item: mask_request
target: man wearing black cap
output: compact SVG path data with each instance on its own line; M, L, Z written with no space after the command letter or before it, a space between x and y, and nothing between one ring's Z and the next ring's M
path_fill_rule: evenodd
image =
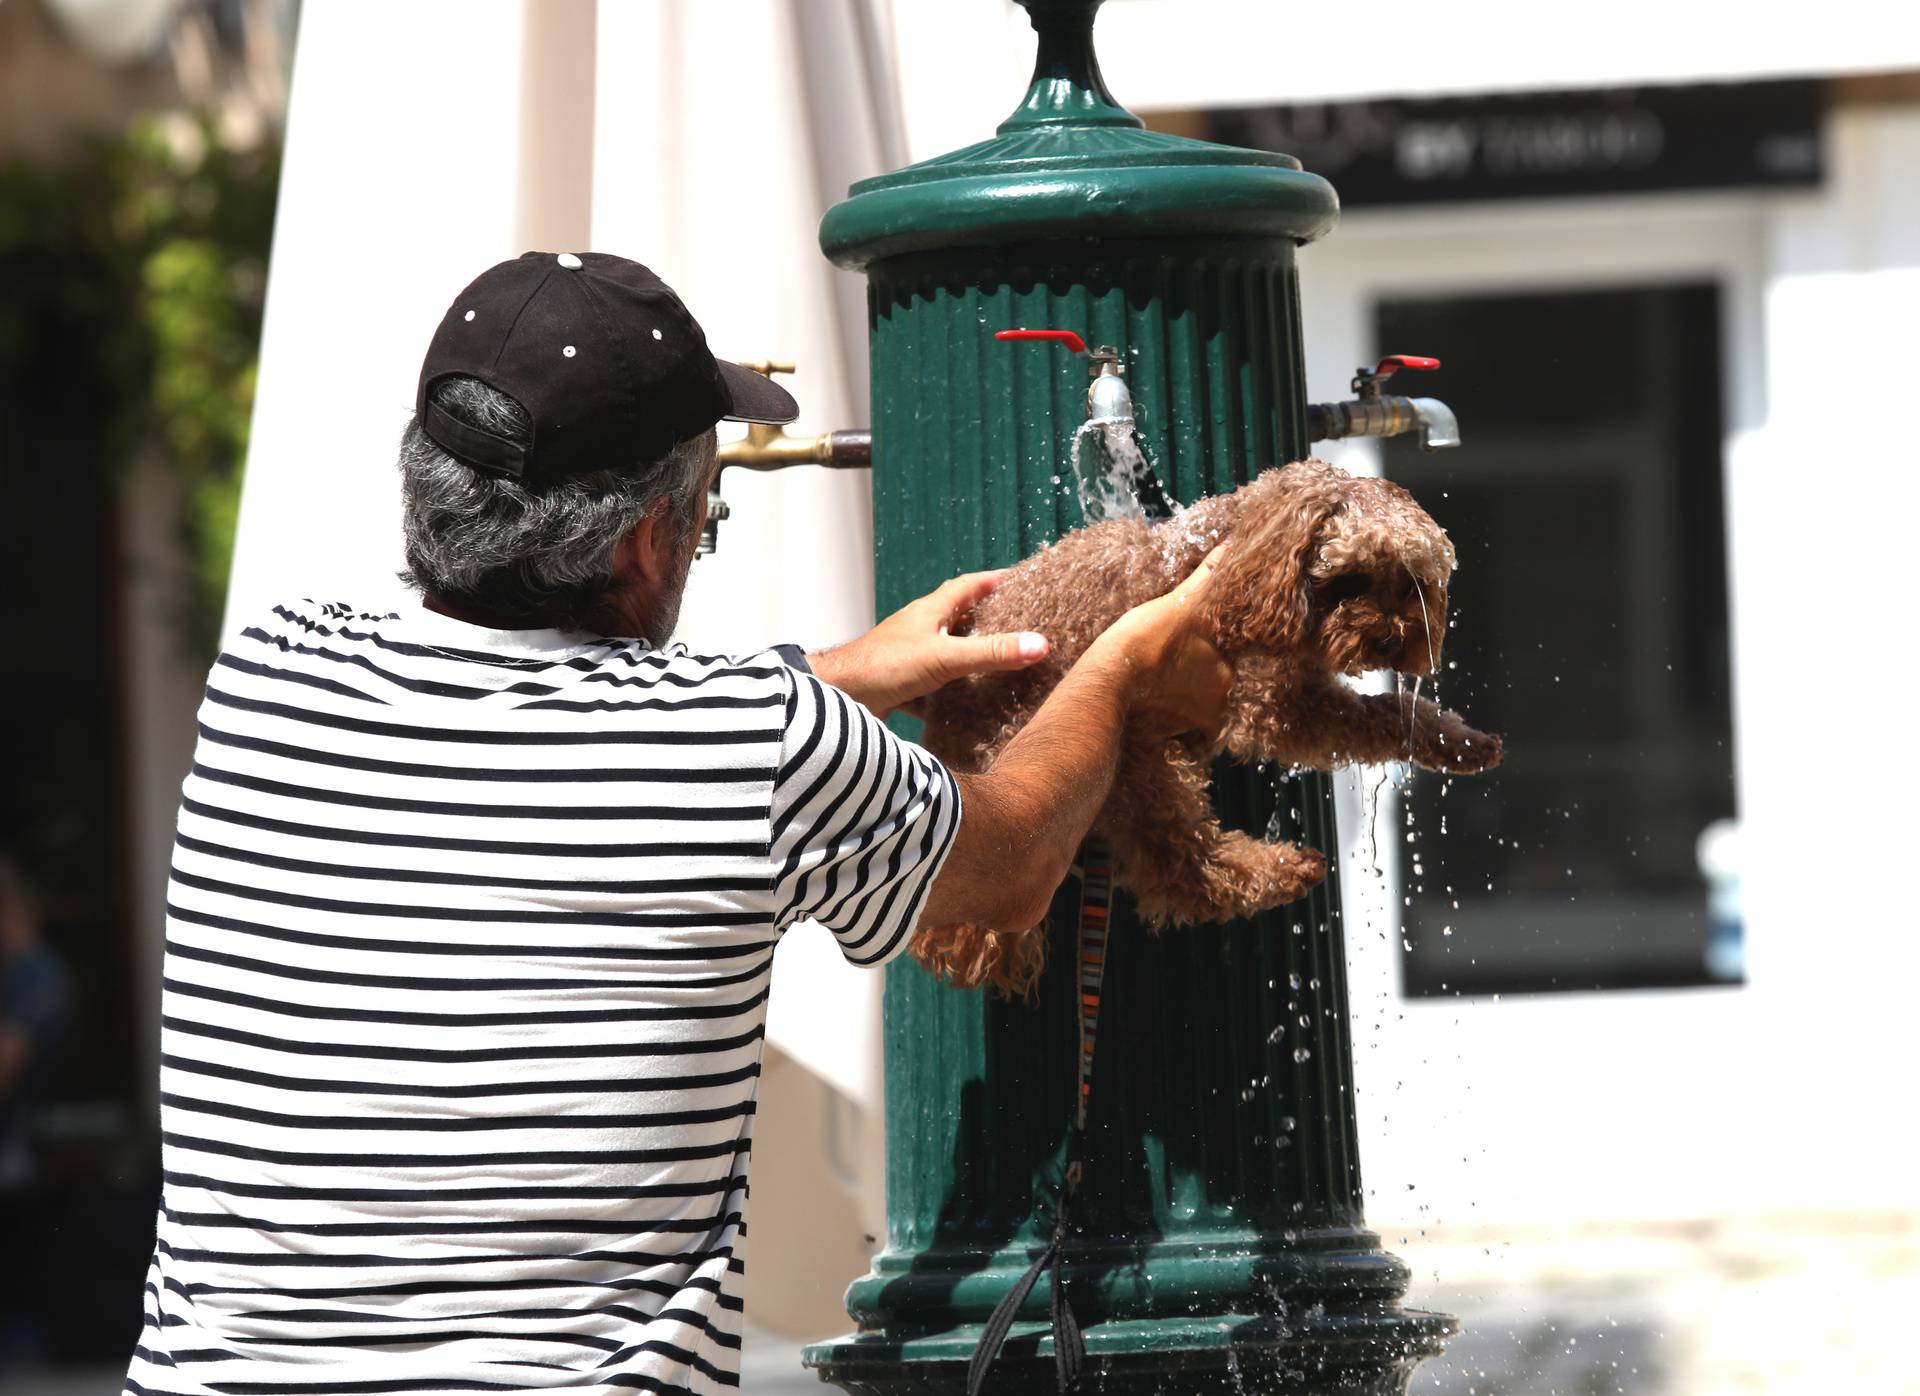
M906 947L917 924L1035 925L1111 785L1123 726L1169 736L1218 724L1228 671L1188 620L1193 583L1126 616L1092 646L987 774L957 777L878 721L962 674L1034 663L1043 637L950 635L993 576L962 577L838 650L715 657L668 645L716 469L716 421L792 421L794 401L768 379L715 358L679 298L642 266L610 255L530 254L487 271L456 299L431 343L401 453L408 567L422 604L395 615L313 600L284 604L246 627L210 674L170 879L161 1087L165 1182L143 1332L127 1381L133 1393L321 1393L605 1388L701 1392L737 1384L748 1161L772 950L789 924L818 920L855 964L881 965Z

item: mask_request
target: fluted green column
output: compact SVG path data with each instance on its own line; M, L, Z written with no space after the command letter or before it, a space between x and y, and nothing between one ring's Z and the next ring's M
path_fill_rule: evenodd
M1124 351L1141 431L1163 478L1182 500L1232 488L1263 468L1307 455L1295 248L1333 227L1335 193L1289 158L1149 133L1104 90L1090 44L1096 0L1024 0L1039 36L1039 61L1027 98L990 141L860 184L824 220L821 243L831 259L869 275L878 600L883 613L960 571L1010 563L1081 522L1068 464L1072 434L1084 419L1085 367L1051 348L994 342L999 328L1064 327ZM1228 1389L1281 1376L1288 1391L1401 1392L1418 1359L1437 1350L1452 1320L1400 1308L1408 1273L1363 1226L1338 886L1334 879L1305 903L1233 925L1148 937L1122 899L1116 910L1090 1125L1090 1150L1065 1275L1087 1336L1090 1390ZM942 987L909 962L890 968L885 1000L889 1228L884 1249L847 1298L858 1332L807 1351L824 1379L852 1391L960 1390L983 1321L1046 1241L1069 1128L1076 1048L1072 888L1055 905L1054 963L1036 1008ZM1237 770L1222 773L1220 803L1231 823L1337 848L1328 782ZM1041 1285L993 1376L997 1391L1050 1390L1054 1379Z

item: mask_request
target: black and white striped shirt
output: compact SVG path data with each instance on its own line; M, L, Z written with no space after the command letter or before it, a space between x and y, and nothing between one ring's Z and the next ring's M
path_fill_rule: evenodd
M940 764L776 651L740 661L554 631L488 631L416 609L397 617L311 603L279 607L220 656L210 677L180 813L167 916L161 1078L164 1190L130 1392L228 1396L536 1389L706 1392L738 1384L748 1160L772 954L785 927L807 917L826 924L854 963L877 966L902 950L959 821L958 788Z

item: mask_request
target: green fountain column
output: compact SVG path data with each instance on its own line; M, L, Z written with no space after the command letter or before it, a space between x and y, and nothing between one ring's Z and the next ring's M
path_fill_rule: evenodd
M996 329L1061 326L1123 351L1142 435L1163 479L1181 500L1234 488L1263 468L1308 455L1295 249L1334 226L1336 194L1290 158L1150 133L1105 90L1092 50L1095 0L1023 0L1040 39L1036 73L1025 99L992 140L856 185L822 224L824 252L869 276L878 601L883 613L962 571L1009 564L1082 522L1068 459L1088 383L1082 363L1047 346L995 342ZM1116 908L1093 1091L1088 1158L1064 1265L1068 1292L1086 1331L1090 1391L1200 1390L1282 1380L1286 1391L1396 1393L1453 1328L1452 1320L1400 1308L1408 1272L1363 1225L1338 882L1332 879L1308 901L1241 923L1148 936L1122 897ZM1048 1240L1070 1124L1077 1036L1073 888L1055 903L1053 963L1035 1007L944 987L908 961L889 968L885 997L888 1223L885 1247L847 1297L859 1331L806 1352L825 1380L855 1392L960 1391L984 1320ZM1231 823L1337 847L1330 788L1323 778L1223 770L1219 804ZM989 1384L994 1391L1048 1391L1055 1382L1043 1284L1036 1288Z

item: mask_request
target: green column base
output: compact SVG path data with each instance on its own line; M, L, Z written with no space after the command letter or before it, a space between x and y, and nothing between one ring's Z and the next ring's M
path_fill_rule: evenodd
M1381 1249L1376 1235L1360 1228L1331 1225L1278 1238L1232 1233L1132 1248L1094 1241L1070 1242L1064 1255L1066 1292L1086 1332L1089 1391L1232 1390L1257 1379L1274 1389L1308 1393L1403 1393L1416 1363L1439 1352L1458 1324L1450 1317L1399 1308L1409 1277L1404 1263ZM1011 1249L997 1252L883 1253L849 1292L849 1307L865 1331L807 1348L804 1361L828 1382L850 1392L961 1391L987 1315L1026 1270L1037 1250ZM1055 1383L1046 1281L1032 1292L991 1378L998 1392L1053 1390Z
M1391 1303L1365 1302L1341 1308L1318 1303L1290 1315L1202 1314L1187 1317L1113 1320L1086 1329L1087 1364L1079 1389L1092 1393L1279 1391L1350 1396L1403 1396L1417 1362L1438 1353L1458 1325L1451 1317L1401 1309ZM917 1336L859 1333L806 1348L805 1362L830 1384L851 1393L963 1393L981 1326L968 1325ZM989 1379L988 1393L1053 1392L1057 1385L1051 1336L1045 1322L1016 1324Z

